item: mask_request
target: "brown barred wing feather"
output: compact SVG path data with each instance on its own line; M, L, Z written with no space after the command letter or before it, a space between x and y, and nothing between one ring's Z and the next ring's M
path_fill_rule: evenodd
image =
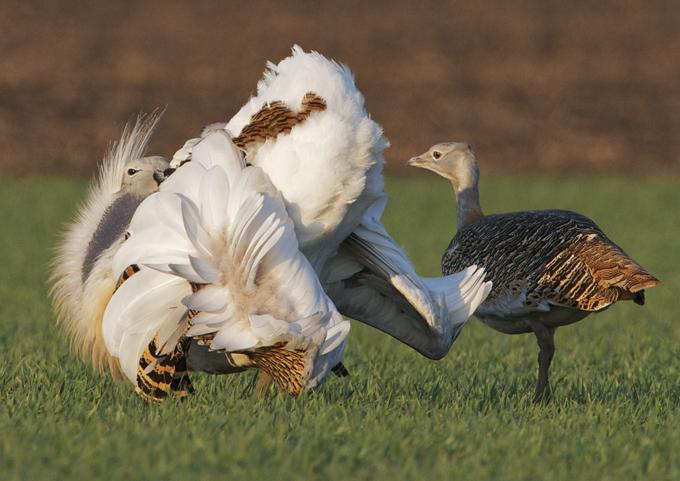
M260 369L270 376L280 390L287 392L292 395L299 395L304 389L308 368L305 351L300 349L287 349L283 343L278 343L272 346L264 346L244 353L252 360L254 366Z
M483 311L503 315L518 315L529 310L549 310L549 304L585 311L598 311L619 300L631 299L638 303L644 303L643 290L660 282L648 273L605 235L593 221L577 213L557 210L522 212L487 216L461 229L451 243L442 260L443 274L450 274L473 264L485 267L487 280L493 281L492 292L481 307Z
M152 340L140 359L138 368L136 392L144 399L148 401L161 402L170 394L179 397L185 397L194 391L187 372L185 355L190 343L190 338L183 337L169 354L159 354L155 340Z
M645 302L642 292L645 288L657 285L661 282L651 275L643 268L629 257L615 244L605 237L597 234L581 235L571 244L546 264L544 271L538 282L539 286L549 289L554 295L550 300L552 304L575 308L585 311L598 311L620 300L632 299L639 303Z
M284 103L280 101L273 101L265 105L251 117L250 121L233 140L235 145L244 150L253 144L264 142L268 139L275 138L281 134L289 133L293 127L305 121L314 111L323 111L327 108L325 100L312 92L307 92L303 98L298 112L294 112Z

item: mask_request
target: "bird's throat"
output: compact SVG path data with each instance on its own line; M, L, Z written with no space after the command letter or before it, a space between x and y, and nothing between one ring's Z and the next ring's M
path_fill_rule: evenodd
M479 194L477 185L461 188L454 185L457 204L457 228L458 230L484 217L479 200Z

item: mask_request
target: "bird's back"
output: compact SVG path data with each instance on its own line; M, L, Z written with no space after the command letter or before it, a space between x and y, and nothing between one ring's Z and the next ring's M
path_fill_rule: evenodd
M490 311L496 315L517 315L529 311L549 310L551 304L586 311L598 311L621 299L632 299L643 303L642 289L660 283L611 241L593 221L582 215L573 212L557 210L521 212L487 216L460 229L442 257L442 269L444 274L456 272L469 265L476 264L487 269L487 280L493 281L493 288L482 309Z
M380 127L366 112L363 96L357 88L349 69L313 52L304 52L296 45L292 55L276 65L270 63L264 77L258 85L257 95L251 98L229 122L226 127L237 143L250 139L255 139L247 149L248 162L264 170L285 200L288 212L295 224L296 233L302 249L318 271L322 266L325 258L336 251L340 242L356 228L364 212L384 190L382 174L383 159L382 152L388 145Z

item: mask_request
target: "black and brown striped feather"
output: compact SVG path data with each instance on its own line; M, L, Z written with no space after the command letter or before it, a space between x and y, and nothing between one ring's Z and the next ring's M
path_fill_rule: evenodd
M303 98L298 112L294 112L287 105L280 101L274 101L264 105L259 111L252 115L249 122L233 140L234 144L241 149L246 149L252 144L265 141L271 138L275 138L279 135L289 133L297 125L303 122L314 112L324 111L326 107L325 100L312 92L307 92Z
M526 291L526 307L536 307L543 302L584 311L598 311L619 300L628 299L643 302L642 290L660 282L633 260L618 246L608 238L592 220L573 212L556 210L524 212L487 216L462 228L453 239L442 260L442 269L445 274L457 272L473 263L487 270L486 279L493 281L493 288L485 303L492 303L503 296L517 294L521 289Z
M188 375L186 356L190 342L189 338L182 336L177 343L171 350L166 346L158 347L156 338L152 339L143 353L139 360L135 391L146 401L161 402L171 394L178 397L183 397L191 394L194 390ZM127 280L141 269L136 265L130 265L121 274L116 284L116 290ZM195 293L200 287L192 283L192 289ZM190 310L187 317L193 317L196 313ZM161 350L168 351L161 354Z
M253 366L260 369L269 375L280 390L285 391L292 395L299 395L304 389L306 374L306 359L304 350L295 350L287 349L283 343L279 343L274 345L257 348L244 352L251 359Z
M140 359L137 376L137 384L135 391L144 399L148 401L161 402L171 394L178 397L183 397L193 393L193 387L189 378L186 365L186 353L191 339L183 336L173 350L166 354L159 354L155 339L151 341Z

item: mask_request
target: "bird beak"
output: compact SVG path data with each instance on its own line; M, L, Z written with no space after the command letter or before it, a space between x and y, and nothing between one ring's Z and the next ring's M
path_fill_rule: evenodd
M172 168L168 168L163 171L158 171L154 172L153 177L156 182L160 187L160 184L170 176L176 169Z
M156 171L153 175L153 178L159 186L165 179L165 177L163 173L163 172Z
M421 154L421 156L417 156L413 157L407 161L407 165L414 167L425 167L427 163L427 160L423 159Z

